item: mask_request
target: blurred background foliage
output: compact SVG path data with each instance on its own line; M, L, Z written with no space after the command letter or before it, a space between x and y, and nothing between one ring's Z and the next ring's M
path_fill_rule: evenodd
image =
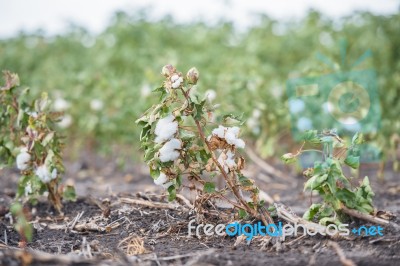
M246 139L265 158L293 149L290 133L290 117L285 86L289 78L327 74L340 70L340 57L339 40L345 38L348 44L347 55L349 65L370 48L374 55L362 63L359 68L374 68L377 72L382 114L381 128L378 134L368 137L383 147L387 157L393 155L398 141L396 136L400 131L400 59L400 15L382 16L369 13L357 13L334 21L315 11L310 11L303 19L283 22L274 20L264 15L259 15L259 23L245 30L237 30L230 21L225 21L213 26L202 23L178 24L168 17L153 23L147 20L145 10L131 14L123 12L116 13L109 26L101 34L93 35L84 28L72 24L68 33L55 36L46 36L42 33L21 33L18 37L0 40L0 68L19 73L22 85L30 86L32 97L37 97L41 91L47 91L54 100L55 108L65 112L66 119L59 125L64 128L71 151L78 153L86 148L106 153L112 152L137 158L139 129L133 122L151 105L159 100L150 91L159 85L163 79L160 74L162 66L170 62L183 72L195 65L201 73L198 91L202 93L213 89L216 93L215 103L221 103L221 112L244 113ZM336 62L335 70L315 58L318 51Z

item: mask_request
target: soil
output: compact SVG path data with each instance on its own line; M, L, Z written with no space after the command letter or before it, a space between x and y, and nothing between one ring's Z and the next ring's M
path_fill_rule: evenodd
M64 202L63 216L57 214L42 198L36 206L28 205L34 230L33 240L23 249L18 248L20 237L13 228L8 214L8 206L13 200L18 174L12 170L0 172L0 265L266 265L353 265L400 265L400 235L398 230L386 226L383 237L371 236L359 236L346 239L333 240L323 236L289 237L282 241L277 238L269 238L255 237L250 243L237 237L221 236L188 236L188 224L191 219L201 218L208 223L226 223L224 215L233 220L233 212L220 206L211 210L206 208L204 215L197 215L183 203L168 203L164 192L158 189L152 182L145 166L132 166L123 171L111 163L100 161L97 165L77 164L68 164L66 175L70 182L74 182L79 196L76 202ZM247 175L254 177L262 190L272 196L274 200L283 203L301 216L311 202L315 202L319 199L303 193L303 179L295 176L286 169L280 169L287 174L288 179L279 179L266 174L255 166L250 166ZM384 181L374 178L378 166L368 165L363 167L361 174L369 174L373 189L376 195L374 203L377 209L389 211L400 218L400 186L398 174L387 171ZM161 202L163 207L148 207L142 204L134 204L135 199L141 202ZM330 241L336 241L347 260L343 262ZM367 223L357 220L353 220L349 228ZM181 191L182 195L191 200L189 191ZM398 223L398 218L394 218L393 223ZM73 228L73 220L77 220Z

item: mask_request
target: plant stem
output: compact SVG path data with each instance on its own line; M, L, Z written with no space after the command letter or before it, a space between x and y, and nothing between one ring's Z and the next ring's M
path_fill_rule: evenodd
M200 137L207 147L211 154L211 157L213 161L220 171L226 182L229 187L239 202L243 207L243 209L252 215L252 216L261 218L261 219L265 225L268 225L268 223L273 221L269 214L267 212L267 217L269 221L266 220L264 216L259 214L256 210L251 208L248 204L243 198L237 188L231 181L229 177L222 166L220 164L217 159L208 142L205 136L199 121L195 119L192 117L197 127ZM188 95L188 92L185 92L182 87L181 90L185 98L190 103L190 99Z

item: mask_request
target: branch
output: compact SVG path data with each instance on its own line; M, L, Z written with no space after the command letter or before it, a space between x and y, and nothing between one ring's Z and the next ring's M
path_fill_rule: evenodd
M342 209L344 213L348 214L350 216L373 223L383 225L388 225L390 224L389 221L384 219L367 214L361 212L353 209L351 209L343 205L342 204Z

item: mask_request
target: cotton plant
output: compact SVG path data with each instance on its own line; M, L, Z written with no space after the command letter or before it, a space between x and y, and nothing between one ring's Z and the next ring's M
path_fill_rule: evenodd
M64 145L56 126L63 114L62 112L55 112L51 111L51 102L46 93L43 93L40 98L36 100L30 105L27 101L27 89L19 93L19 80L18 75L5 71L4 76L6 82L5 86L1 88L0 95L1 108L0 111L0 118L1 122L0 127L1 134L0 139L0 163L1 168L14 165L19 169L21 175L18 181L17 198L24 197L34 201L38 195L47 194L50 202L59 213L63 207L61 202L62 198L73 200L75 196L74 188L71 186L61 186L61 175L64 171L64 168L61 156L62 149ZM68 108L67 102L60 101L56 101L56 109L60 110Z
M159 99L159 102L146 111L136 122L142 129L140 137L141 147L144 152L144 160L149 165L150 174L156 185L160 185L168 191L169 200L174 200L177 192L182 188L184 178L193 184L189 187L198 194L198 202L204 196L229 201L238 211L241 216L249 215L260 218L266 223L270 215L264 216L259 214L259 210L263 203L259 198L259 190L251 179L244 176L241 171L244 167L245 161L240 152L245 146L245 142L240 137L240 122L237 117L230 115L223 116L220 124L216 124L214 114L216 107L214 103L215 95L209 91L202 97L196 92L199 73L196 68L192 68L184 75L171 65L165 65L161 72L165 79L161 86L152 92L160 94L153 99ZM218 176L222 177L224 181L224 186L218 190L215 183Z
M294 153L287 153L282 156L282 160L286 163L292 163L297 161L301 154L308 152L316 152L320 153L322 159L314 162L314 166L305 170L303 174L307 179L304 185L304 190L317 192L324 200L320 203L315 203L304 213L303 218L310 220L316 220L325 225L332 223L339 224L343 222L347 214L352 213L345 210L350 209L356 210L364 215L371 215L374 213L373 200L374 194L367 176L360 182L359 186L352 185L351 178L346 177L343 172L342 167L346 165L354 169L359 168L360 150L360 145L363 141L363 136L359 133L355 134L349 144L339 137L335 130L327 130L320 132L313 130L304 132L304 142L301 148ZM321 146L323 149L315 149L314 146ZM304 147L307 145L312 146L310 149Z

